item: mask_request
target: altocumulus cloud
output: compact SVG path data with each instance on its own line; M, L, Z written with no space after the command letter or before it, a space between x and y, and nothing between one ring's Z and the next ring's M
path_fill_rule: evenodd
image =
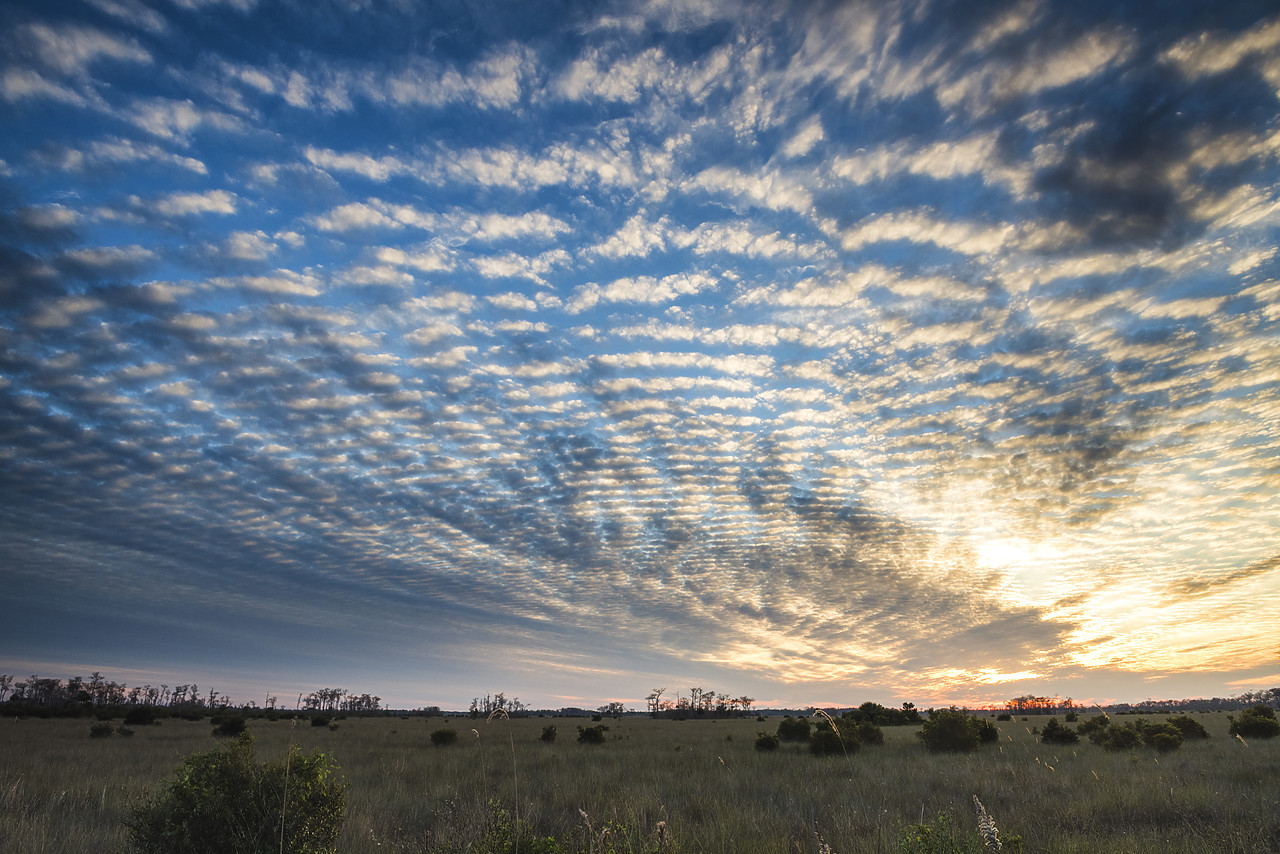
M14 2L0 79L0 407L0 556L7 608L0 665L20 670L123 669L279 680L282 691L345 680L406 705L458 702L494 686L546 705L643 694L668 680L708 683L781 705L830 700L987 701L1029 691L1098 696L1232 692L1231 683L1266 677L1280 601L1277 416L1280 358L1276 241L1280 224L1279 19L1266 4L1182 4L1174 15L1090 4L953 2L553 8L536 2L494 17L456 7L302 13L265 1L142 9L100 2L66 10Z

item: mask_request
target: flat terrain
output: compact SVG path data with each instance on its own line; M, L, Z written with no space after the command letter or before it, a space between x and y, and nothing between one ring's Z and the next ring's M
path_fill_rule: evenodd
M1085 741L1075 746L1044 745L1030 732L1048 718L1002 721L1000 742L969 756L927 754L916 737L917 727L885 728L886 744L848 756L815 757L795 744L767 754L753 749L757 732L775 730L779 719L693 720L605 719L607 742L591 746L575 741L583 719L349 718L332 730L284 721L251 720L259 760L281 757L290 743L332 754L349 786L340 852L474 851L498 823L520 821L524 837L552 835L573 850L608 850L597 843L604 827L613 851L658 851L659 822L665 822L667 850L686 853L817 852L819 833L834 853L914 851L903 835L911 824L945 825L948 811L967 843L978 844L972 797L979 796L1006 840L1020 836L1025 852L1168 854L1280 852L1280 739L1244 744L1228 735L1225 713L1195 715L1213 736L1162 756L1148 750L1112 754ZM0 852L126 852L125 820L131 806L158 789L187 754L216 747L210 723L167 719L157 726L135 728L133 737L89 738L90 719L22 720L0 719ZM432 748L429 733L447 727L459 731L455 746ZM554 744L538 740L550 724L558 729Z

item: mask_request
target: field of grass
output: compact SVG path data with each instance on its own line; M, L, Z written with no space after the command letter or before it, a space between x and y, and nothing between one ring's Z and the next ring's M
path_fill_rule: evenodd
M835 854L929 851L908 830L921 822L942 829L950 817L968 846L935 849L980 851L973 802L976 794L1007 840L1020 836L1022 851L1061 854L1204 854L1280 852L1280 739L1245 744L1228 736L1226 714L1196 715L1213 737L1161 756L1150 749L1112 754L1089 743L1063 747L1041 744L1031 731L1047 718L1000 722L1000 742L971 755L931 755L920 745L916 727L885 728L886 744L848 756L815 757L795 744L767 754L754 750L755 734L776 729L778 720L607 720L607 742L592 746L575 741L582 719L351 718L331 730L288 721L249 721L260 761L283 756L290 742L334 756L349 787L341 853L484 851L499 824L520 822L522 850L530 850L535 836L554 836L568 851L745 854L752 852L819 852L824 841ZM136 727L132 737L89 738L89 720L0 719L0 853L128 852L125 822L131 807L157 790L188 754L218 745L208 721L165 720L159 726ZM432 747L429 733L445 726L459 731L456 745ZM547 725L558 727L554 744L538 739Z

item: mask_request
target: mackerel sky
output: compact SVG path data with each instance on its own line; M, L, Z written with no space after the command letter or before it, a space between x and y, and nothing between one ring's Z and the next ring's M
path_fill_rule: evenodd
M43 0L0 5L0 673L65 677L98 671L129 684L194 681L247 700L338 685L400 706L457 705L496 690L535 706L592 705L696 686L772 704L992 702L1027 693L1106 699L1231 695L1280 683L1280 20L1270 2L440 2Z

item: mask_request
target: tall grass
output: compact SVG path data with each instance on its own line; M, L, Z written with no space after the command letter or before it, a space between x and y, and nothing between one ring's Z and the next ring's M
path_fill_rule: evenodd
M584 842L583 811L591 818L595 834L608 827L615 851L666 851L696 854L817 851L822 843L838 854L896 854L900 829L951 813L980 844L973 802L975 794L999 825L1000 839L1023 838L1025 851L1074 854L1122 851L1137 854L1255 854L1280 851L1280 812L1275 772L1280 768L1280 740L1256 740L1247 747L1227 735L1226 715L1197 715L1213 736L1170 753L1110 753L1088 743L1066 747L1041 744L1020 722L1001 725L1001 741L968 755L928 754L911 727L886 727L883 747L866 747L849 757L815 757L801 744L764 754L753 749L756 732L776 727L776 720L678 721L639 719L611 720L605 745L540 741L545 718L465 722L418 718L347 719L337 731L254 719L250 725L261 760L286 756L289 742L332 754L349 784L347 819L338 848L345 853L462 851L491 834L497 809L518 818L520 851L536 836ZM90 739L86 720L0 720L0 854L38 852L125 852L128 810L174 772L184 756L214 745L209 723L167 720L157 727L139 727L131 738ZM444 748L431 747L429 733L444 725L481 733Z

